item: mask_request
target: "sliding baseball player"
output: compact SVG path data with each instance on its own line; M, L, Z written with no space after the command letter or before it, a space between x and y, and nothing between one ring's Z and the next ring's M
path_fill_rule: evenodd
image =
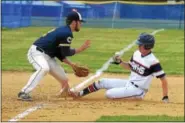
M162 101L167 102L169 101L168 96L168 83L167 81L165 72L163 70L159 61L152 52L152 48L154 47L155 41L154 36L146 33L141 33L136 43L138 46L138 50L134 52L134 53L129 62L123 62L119 56L114 57L114 61L113 64L115 64L119 65L124 68L130 70L131 72L130 76L128 80L114 78L110 79L111 78L105 78L101 79L97 82L95 82L84 89L78 93L77 92L77 96L81 97L101 89L106 89L106 97L112 99L127 98L131 98L143 99L146 94L147 93L153 77L155 77L160 78L163 91L162 92L163 94Z

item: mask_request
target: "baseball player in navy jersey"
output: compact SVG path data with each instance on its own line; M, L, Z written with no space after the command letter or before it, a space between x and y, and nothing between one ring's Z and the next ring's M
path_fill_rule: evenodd
M153 77L156 77L160 79L162 83L163 94L163 98L161 99L165 102L168 102L168 84L165 73L163 70L159 61L152 52L151 50L154 46L155 42L154 36L146 33L142 33L139 37L136 43L138 46L138 50L134 52L134 53L129 62L125 62L121 60L120 56L115 57L113 62L114 64L118 64L122 67L126 69L131 70L131 72L130 76L128 80L113 78L105 78L101 79L97 82L95 82L86 88L81 91L77 93L76 92L77 96L84 96L88 94L96 91L100 89L106 89L106 97L111 99L126 98L130 98L130 97L134 98L143 99L148 90Z
M66 18L66 26L59 27L52 30L35 41L31 47L30 48L27 55L29 60L30 64L32 64L36 71L31 76L27 83L18 94L18 99L19 99L27 101L33 100L29 94L39 83L44 76L48 73L49 73L60 82L61 87L61 91L60 91L62 94L63 89L69 89L68 79L62 66L60 65L56 62L56 58L72 67L73 67L74 63L72 63L68 58L67 60L67 56L72 56L81 52L87 49L90 45L90 41L88 40L84 42L81 47L74 49L69 46L71 45L73 38L73 32L77 32L79 31L81 27L81 23L85 21L81 18L81 14L76 11L71 11Z

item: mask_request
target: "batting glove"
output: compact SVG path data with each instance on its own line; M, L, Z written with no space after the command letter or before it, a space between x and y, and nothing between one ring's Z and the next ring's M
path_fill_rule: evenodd
M115 61L110 63L113 64L119 65L122 61L117 62Z
M119 65L122 61L119 55L116 55L112 57L113 61L110 63L113 64Z

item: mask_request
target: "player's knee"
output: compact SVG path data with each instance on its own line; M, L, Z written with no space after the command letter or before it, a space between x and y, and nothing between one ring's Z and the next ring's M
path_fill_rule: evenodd
M106 78L102 78L97 82L101 85L104 85L106 82Z
M114 97L112 93L110 93L112 92L108 90L108 92L107 90L105 96L110 99L114 99Z
M50 70L48 66L43 67L41 68L41 72L44 74L47 74L49 71Z
M99 80L95 83L95 84L98 89L102 89L104 86L103 82L104 84L104 79L103 78Z
M96 83L98 84L96 84L99 89L107 89L108 87L107 78L103 78L101 79Z

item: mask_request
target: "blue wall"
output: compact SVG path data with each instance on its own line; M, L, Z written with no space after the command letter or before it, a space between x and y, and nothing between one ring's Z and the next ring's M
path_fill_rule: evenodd
M32 9L32 16L36 16L47 17L56 17L60 16L61 11L61 7L59 6L48 6L36 5L38 6L33 6Z
M184 18L184 5L144 5L128 4L120 4L120 18L128 18L149 19L160 19L167 20L165 19L174 20L179 20L181 17Z
M2 3L2 26L4 27L15 28L25 26L57 26L65 24L65 18L68 13L73 9L77 9L88 22L83 26L92 27L109 27L113 28L136 27L161 28L184 28L184 4L167 5L169 4L152 5L132 4L116 2L112 2L101 4L85 4L89 7L79 8L71 7L65 4L60 3L62 6L52 6L36 5L32 5L32 3L22 4L16 4L15 5L13 1L11 4Z
M31 14L32 6L28 4L7 4L3 3L1 4L2 10L2 27L15 28L19 27L30 26L31 24Z

